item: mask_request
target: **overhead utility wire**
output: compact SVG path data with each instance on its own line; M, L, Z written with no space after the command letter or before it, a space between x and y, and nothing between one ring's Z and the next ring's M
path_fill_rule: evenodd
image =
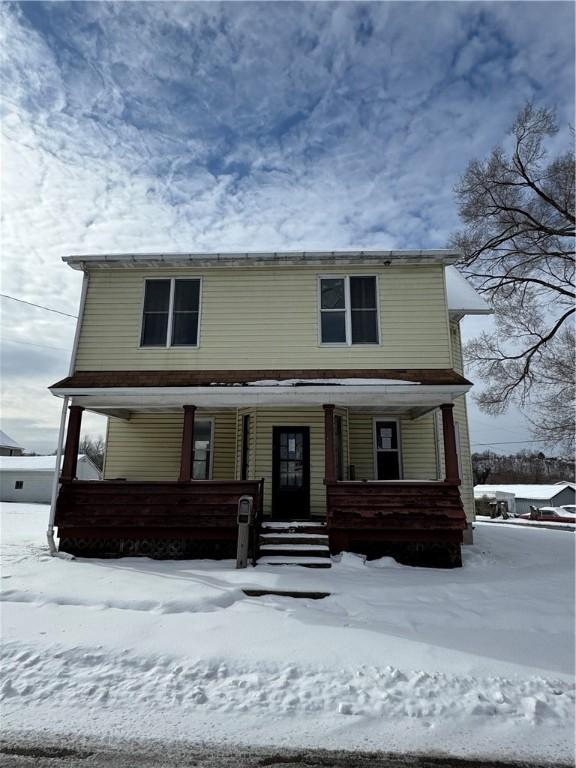
M4 342L12 343L30 346L46 349L56 350L70 352L69 348L56 347L52 346L37 344L33 343L5 337L0 337L0 340Z
M522 440L520 441L508 441L504 442L484 443L476 443L474 442L470 445L479 446L485 446L504 445L524 443L541 443L541 440Z
M6 294L0 293L0 296L6 298L25 304L39 308L68 317L72 318L77 319L78 316L67 313L51 308L31 302L14 297Z

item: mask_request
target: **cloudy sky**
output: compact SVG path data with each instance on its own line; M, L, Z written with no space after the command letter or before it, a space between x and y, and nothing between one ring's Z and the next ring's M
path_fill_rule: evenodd
M376 248L443 248L458 222L452 187L472 157L483 157L503 136L526 99L557 106L563 141L574 110L574 4L567 2L228 3L0 3L2 62L2 293L76 314L82 277L60 263L62 255L81 252ZM60 406L45 387L66 374L75 320L2 298L3 429L28 448L40 451L54 449ZM497 450L531 447L524 422L516 411L495 421L471 408L473 446L514 440ZM484 319L465 321L468 337L487 324ZM87 420L86 429L93 434L104 431L97 417Z

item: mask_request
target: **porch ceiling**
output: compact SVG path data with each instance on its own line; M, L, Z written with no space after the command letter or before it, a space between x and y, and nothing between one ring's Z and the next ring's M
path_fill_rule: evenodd
M87 409L127 419L130 413L136 411L177 410L186 404L208 409L248 407L319 407L328 403L340 407L363 408L382 411L395 409L399 412L411 413L413 417L424 414L444 403L450 403L470 389L465 385L445 387L423 385L408 387L393 385L389 386L345 386L301 387L191 388L171 390L138 391L134 389L89 391L71 393L73 404L82 406Z

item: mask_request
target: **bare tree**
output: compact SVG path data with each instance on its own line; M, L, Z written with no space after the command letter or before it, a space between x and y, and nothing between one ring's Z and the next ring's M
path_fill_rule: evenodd
M518 116L510 132L510 148L496 147L487 160L471 162L456 189L460 216L465 227L453 237L453 243L463 251L461 268L490 300L495 310L496 331L481 335L468 344L465 351L467 360L488 385L477 397L480 408L491 414L501 414L512 401L521 406L532 424L535 437L562 450L573 450L575 436L574 327L574 316L575 163L573 147L550 160L545 146L558 132L554 111L528 103Z
M102 435L96 438L86 435L81 439L79 446L79 454L85 454L95 465L102 472L104 458L105 444Z

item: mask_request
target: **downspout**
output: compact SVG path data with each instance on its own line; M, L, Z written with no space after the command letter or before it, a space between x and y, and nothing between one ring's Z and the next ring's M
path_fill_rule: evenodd
M57 448L55 469L53 478L50 509L47 533L47 541L51 556L58 556L58 551L54 539L54 524L56 508L56 504L60 482L60 476L62 455L62 451L68 406L70 397L65 395L63 402ZM88 272L85 270L83 274L79 312L75 332L69 367L68 376L72 375L75 368L76 358L79 341L81 324L83 317L88 285Z

